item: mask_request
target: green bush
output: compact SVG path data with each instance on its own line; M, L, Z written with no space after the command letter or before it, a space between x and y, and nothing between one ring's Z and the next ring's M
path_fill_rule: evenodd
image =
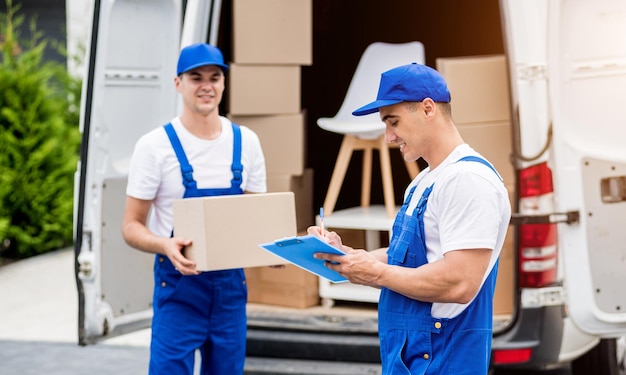
M80 81L70 76L65 65L54 61L44 61L43 54L48 45L53 46L54 41L44 41L33 20L29 23L32 36L26 41L20 40L19 28L25 19L18 14L19 6L13 6L12 0L7 0L7 13L0 15L0 201L0 255L11 258L22 258L71 245L73 237L73 176L76 169L80 142L79 119Z

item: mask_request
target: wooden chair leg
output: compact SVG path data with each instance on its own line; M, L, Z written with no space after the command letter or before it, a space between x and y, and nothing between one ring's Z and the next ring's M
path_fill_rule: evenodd
M385 142L383 136L380 139L379 151L380 155L380 163L383 187L384 199L386 211L389 218L393 218L396 213L395 198L394 193L389 150L388 146Z
M420 170L417 161L411 162L406 161L404 162L411 180L413 179L419 174ZM387 145L388 147L393 148L397 148L397 145L393 144L389 145Z
M372 169L372 159L373 151L372 147L365 147L363 150L362 177L361 192L361 207L370 207L371 193Z
M331 179L324 203L324 209L325 215L331 215L335 207L338 196L353 152L357 138L349 135L345 135L341 144L336 163L332 174Z
M361 187L361 207L370 207L371 193L372 163L373 149L379 149L380 162L385 208L388 218L394 218L396 211L395 198L393 184L389 146L384 140L384 135L374 140L362 140L350 135L344 135L324 203L324 211L326 215L331 215L334 210L352 155L355 150L363 150L362 180ZM420 172L416 162L405 162L406 167L412 180Z
M416 176L417 176L420 170L419 171L419 167L416 161L413 162L405 161L405 165L412 181Z

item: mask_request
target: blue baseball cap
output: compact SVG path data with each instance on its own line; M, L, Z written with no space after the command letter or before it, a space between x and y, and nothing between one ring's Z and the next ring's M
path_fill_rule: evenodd
M204 43L196 43L183 48L180 53L177 66L177 75L181 74L196 68L209 65L214 65L220 67L225 73L230 67L224 63L222 52L217 47Z
M400 66L382 73L376 101L361 107L351 113L356 116L361 116L373 113L378 112L380 107L392 105L404 102L420 102L426 98L430 98L436 102L450 102L451 97L445 80L438 71L427 66L415 63Z

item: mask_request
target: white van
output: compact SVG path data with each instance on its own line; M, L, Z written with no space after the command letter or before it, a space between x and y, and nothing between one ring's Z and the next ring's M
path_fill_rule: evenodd
M492 32L504 34L511 100L511 139L498 140L511 149L511 159L491 162L512 164L515 173L512 226L514 262L499 270L513 281L505 296L513 302L509 310L494 316L493 368L544 369L570 363L573 374L617 375L624 372L624 336L626 332L626 176L626 112L622 103L626 98L626 2L614 0L500 0L501 27ZM96 0L87 58L87 73L84 80L81 125L83 141L75 189L76 276L79 296L79 344L84 345L149 326L151 316L152 256L130 249L120 235L129 157L139 136L174 117L178 107L172 74L180 47L200 40L217 44L222 1L178 0ZM249 356L254 357L276 356L301 360L375 363L379 362L375 310L360 306L366 313L343 315L329 311L334 308L292 311L267 309L249 316ZM394 6L402 11L402 1Z

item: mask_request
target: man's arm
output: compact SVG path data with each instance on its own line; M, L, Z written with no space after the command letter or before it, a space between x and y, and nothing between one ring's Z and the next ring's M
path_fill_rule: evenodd
M183 256L182 249L191 244L190 240L175 237L169 238L156 235L149 230L146 225L148 216L152 203L150 200L143 200L127 196L122 226L122 235L127 244L132 247L145 252L164 255L168 257L176 269L178 269L182 274L191 275L200 273L195 269L196 264Z
M361 250L343 249L348 253L342 256L328 254L316 254L317 258L339 263L326 266L340 273L354 283L376 287L386 287L410 298L426 302L453 303L468 303L478 293L484 274L488 267L492 252L492 249L471 249L451 251L445 254L443 259L415 268L411 268L389 265L379 259L383 249L373 253Z
M492 255L492 249L465 249L447 252L442 259L435 262L429 263L417 268L410 268L394 266L389 266L381 270L378 280L379 283L410 298L426 302L457 303L463 304L469 303L478 292Z

